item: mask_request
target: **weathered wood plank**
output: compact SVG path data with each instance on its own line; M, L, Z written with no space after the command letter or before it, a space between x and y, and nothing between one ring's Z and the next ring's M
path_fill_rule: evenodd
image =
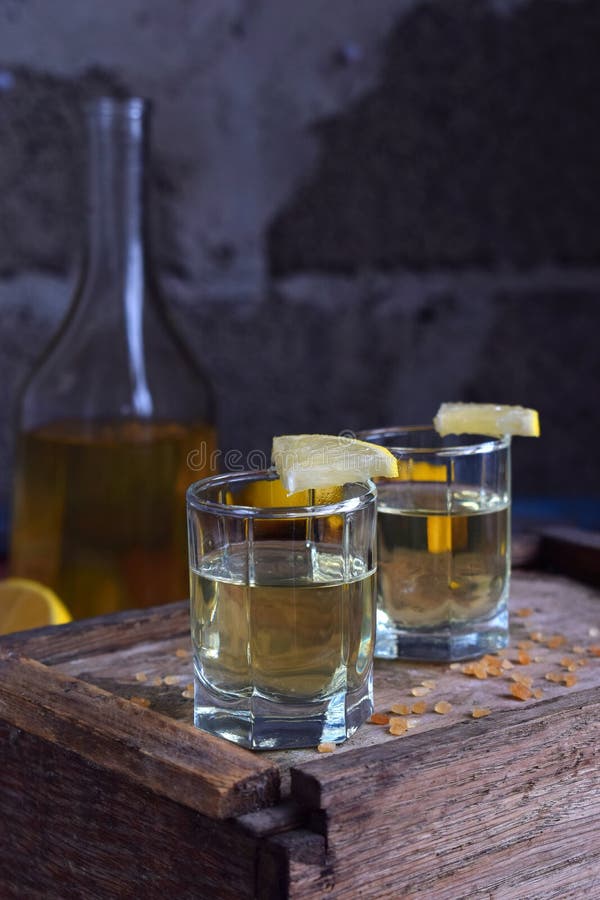
M91 656L99 652L124 650L141 642L150 642L178 636L189 636L189 602L180 602L141 610L133 610L79 621L60 626L54 626L15 633L1 638L0 645L3 651L12 651L48 664L55 665L75 657Z
M0 722L0 745L2 749L2 776L0 780L0 896L5 900L66 900L73 897L83 900L204 900L248 900L256 896L257 840L235 829L229 821L217 822L203 816L190 807L160 796L127 775L107 770L58 745Z
M278 798L279 775L277 769L268 761L183 723L177 722L35 661L12 655L1 655L0 660L0 717L8 723L78 754L97 765L129 777L132 781L153 791L158 795L178 801L214 818L224 818L274 804Z
M328 854L334 862L335 882L331 897L347 896L350 889L362 897L418 895L452 899L490 894L514 898L532 896L532 885L544 884L550 898L572 881L589 890L597 882L600 860L600 692L599 688L539 703L532 708L500 712L494 721L483 719L436 730L436 734L415 734L391 743L308 764L292 772L292 796L297 802L325 813ZM567 880L563 867L568 864L571 870Z
M325 838L308 830L298 830L274 836L262 844L258 858L257 895L258 900L275 900L279 898L298 900L309 900L329 895L335 884L335 879L332 864L327 855Z
M515 666L502 677L478 681L451 667L377 661L375 669L376 708L388 710L393 703L418 700L410 690L429 678L437 683L426 696L426 714L410 716L415 727L404 737L394 738L385 727L365 726L331 756L312 749L252 754L192 728L193 701L181 693L192 677L187 604L116 616L0 639L0 716L14 726L6 732L21 750L13 755L0 734L0 765L22 766L20 787L1 797L14 806L22 788L27 794L28 818L14 820L17 836L4 853L0 839L0 896L64 897L154 896L150 871L158 873L156 896L223 897L231 858L237 895L275 898L422 896L452 900L491 895L509 900L590 894L600 863L597 833L600 660L588 647L600 643L600 594L589 587L551 576L517 573L513 579L512 612L528 606L530 615L512 615L510 658ZM145 828L166 807L177 812L170 826L159 825L156 843L135 833L142 864L136 868L125 838L127 811L118 802L134 791L133 809ZM83 791L98 804L94 783L114 801L112 826L125 844L103 854L93 846L102 834L93 830L94 806L86 805ZM41 885L51 885L53 873L67 885L64 894L40 891L30 866L21 894L8 891L14 860L41 859ZM544 695L521 703L508 693L513 673L531 676ZM517 642L530 640L532 631L565 638L556 647L535 641L527 665L519 665ZM578 658L575 687L544 681L544 673L570 671L560 663L564 656ZM185 855L197 846L198 866L176 872L181 830ZM75 794L74 829L84 828L83 849L65 823L70 792ZM279 804L275 784L278 775L286 786L294 768L293 798ZM54 669L6 655L6 648L34 653ZM35 815L58 830L56 842L31 824ZM433 703L448 698L454 706L448 716L434 714ZM491 707L488 719L470 719L473 705ZM146 710L127 701L133 695L143 696L152 706ZM115 880L113 860L127 872L127 882ZM71 789L71 777L82 779L82 794ZM18 664L19 677L7 675L9 664ZM90 890L83 888L86 869L90 874ZM102 827L110 828L108 806ZM75 876L67 874L73 856ZM28 770L36 774L27 788Z

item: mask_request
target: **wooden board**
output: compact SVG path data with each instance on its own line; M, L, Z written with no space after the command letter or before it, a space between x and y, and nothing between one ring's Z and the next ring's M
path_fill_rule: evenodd
M226 870L231 869L236 897L407 896L424 890L427 897L547 897L589 891L600 868L600 765L598 759L600 708L600 658L588 649L600 643L600 593L568 579L531 572L513 577L510 668L502 676L480 680L449 666L377 661L375 676L376 709L385 712L396 703L426 702L426 713L409 716L412 726L405 736L393 737L386 726L366 725L331 755L308 750L251 753L194 729L187 687L192 679L187 607L184 603L0 639L0 753L5 778L0 790L12 839L0 849L0 895L56 896L49 887L59 874L75 896L92 871L97 884L93 897L134 896L141 870L157 873L156 892L144 882L145 896L225 896ZM514 674L527 675L544 694L521 702L509 693ZM37 814L51 824L51 835L26 845ZM196 848L194 859L176 868L178 828L186 855ZM123 864L118 884L107 870L115 852ZM577 676L572 687L545 679L549 673ZM149 818L157 825L144 843L139 818ZM453 708L444 716L432 711L437 700L449 700ZM423 698L412 695L423 681L436 683ZM490 716L476 720L470 716L474 706L490 708ZM530 660L520 665L518 643L524 641ZM142 858L140 863L126 837L128 830ZM36 856L39 885L27 861ZM83 835L80 847L72 839L75 825ZM553 634L565 639L557 646L547 646ZM107 851L97 846L103 834Z

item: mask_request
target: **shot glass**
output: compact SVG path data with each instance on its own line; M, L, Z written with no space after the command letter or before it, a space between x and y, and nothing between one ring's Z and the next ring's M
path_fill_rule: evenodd
M495 651L508 644L508 603L510 568L510 437L499 438L465 435L442 438L431 427L417 426L362 432L358 437L388 447L399 461L399 478L378 480L378 581L376 657L443 661L464 659Z
M194 657L194 723L198 727L251 749L304 747L345 740L372 712L372 671L375 636L376 490L373 482L350 484L326 492L303 491L288 499L274 470L224 474L194 483L187 492L191 606L191 626Z

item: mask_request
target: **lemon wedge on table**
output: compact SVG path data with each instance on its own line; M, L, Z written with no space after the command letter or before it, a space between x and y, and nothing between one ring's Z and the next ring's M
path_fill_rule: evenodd
M536 437L540 436L539 416L537 410L514 405L499 405L483 403L442 403L433 421L435 429L442 437L451 434L478 434L499 437L504 435Z
M272 460L286 491L291 493L303 490L334 487L355 481L364 481L372 477L396 477L398 473L397 460L389 450L378 445L346 437L317 434L274 436L272 448Z
M44 585L28 579L13 577L0 581L0 634L7 634L12 632L50 625L57 625L70 622L72 617L62 602L52 590Z

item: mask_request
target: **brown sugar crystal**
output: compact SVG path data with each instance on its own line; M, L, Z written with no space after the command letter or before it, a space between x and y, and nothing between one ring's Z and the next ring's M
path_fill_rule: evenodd
M336 748L336 744L331 742L325 742L317 745L317 751L320 753L329 753L334 752Z
M416 715L420 715L426 712L427 707L425 701L418 701L413 704L411 708L411 712Z
M373 713L367 721L368 724L383 725L387 725L389 722L389 715L382 713Z
M452 708L452 704L447 701L442 700L437 702L434 707L434 710L436 713L444 715L450 712Z
M391 706L391 712L401 715L409 715L411 711L411 707L407 704L402 703L398 703Z
M421 686L416 686L410 689L410 693L414 696L420 697L425 696L430 693L430 688L423 685L419 685Z
M480 660L479 661L468 663L462 667L462 671L465 675L472 676L479 679L486 679L488 674L486 661Z
M491 714L491 709L487 708L483 708L475 707L472 711L471 715L474 719L485 717Z
M135 704L142 707L150 707L150 699L138 696L131 696L130 701Z
M406 719L397 717L391 717L390 722L389 733L395 736L399 736L405 734L408 730L408 723Z
M533 679L531 676L527 676L518 672L515 672L510 675L511 680L515 682L523 685L527 687L531 687L533 683Z
M519 700L524 701L532 697L532 691L528 686L517 682L515 682L509 686L510 693L514 698Z
M529 607L523 607L515 610L515 614L517 617L524 618L530 617L533 613L533 609Z

